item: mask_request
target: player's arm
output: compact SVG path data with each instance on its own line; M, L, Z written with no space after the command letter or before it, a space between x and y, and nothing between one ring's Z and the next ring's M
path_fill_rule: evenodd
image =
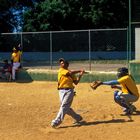
M81 78L84 73L84 69L83 71L81 71L79 75L76 79L77 80L73 80L73 82L76 86L78 84Z
M116 85L120 83L116 80L112 80L110 81L102 82L103 85Z
M116 88L121 90L121 87L120 86L116 86L120 83L116 80L112 80L110 81L102 82L103 85L111 85L111 88Z
M72 75L79 73L84 72L84 70L69 70L69 73Z

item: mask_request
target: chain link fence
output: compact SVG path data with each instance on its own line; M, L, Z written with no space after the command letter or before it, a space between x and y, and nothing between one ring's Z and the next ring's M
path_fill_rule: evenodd
M126 27L122 29L104 29L88 30L66 31L61 31L39 32L32 32L10 33L4 33L0 34L0 62L4 59L10 60L12 48L20 43L23 49L22 60L22 65L25 67L40 68L55 69L59 68L57 63L59 58L62 57L71 62L71 68L75 69L76 68L83 68L90 71L97 70L101 70L99 69L111 71L112 70L116 70L116 67L127 65L128 61L128 44L127 46L128 38L128 32ZM132 51L132 58L134 56L133 49Z

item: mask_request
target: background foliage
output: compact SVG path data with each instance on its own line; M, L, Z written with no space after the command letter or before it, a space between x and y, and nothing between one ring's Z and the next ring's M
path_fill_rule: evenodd
M30 32L37 31L62 30L72 30L98 28L122 28L127 26L128 24L128 0L118 0L120 1L112 0L11 0L0 0L0 32L25 31L23 32L32 31Z
M24 26L23 31L36 31L57 30L73 30L77 29L106 28L111 28L126 27L127 25L128 16L127 9L128 1L126 0L122 0L118 1L114 0L66 0L46 0L42 2L35 4L33 8L27 11L24 15Z

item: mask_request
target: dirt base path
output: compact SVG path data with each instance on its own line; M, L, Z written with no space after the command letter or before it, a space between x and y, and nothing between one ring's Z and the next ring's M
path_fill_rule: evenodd
M51 129L50 124L51 120L54 119L59 108L59 102L58 91L56 90L57 82L33 82L31 83L0 83L0 140L94 140L136 140L140 139L140 115L139 111L137 114L131 116L131 119L126 116L121 116L122 110L118 105L114 103L113 98L113 89L107 86L101 86L96 91L92 91L87 83L80 83L76 88L77 95L76 95L72 106L76 112L81 114L83 116L84 120L81 126L76 126L72 125L73 120L68 116L66 116L64 121L58 129ZM136 107L140 110L140 101L135 103Z

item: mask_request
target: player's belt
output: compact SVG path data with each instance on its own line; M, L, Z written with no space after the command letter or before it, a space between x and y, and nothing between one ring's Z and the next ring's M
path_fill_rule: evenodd
M58 88L58 90L69 90L73 88L71 88Z

